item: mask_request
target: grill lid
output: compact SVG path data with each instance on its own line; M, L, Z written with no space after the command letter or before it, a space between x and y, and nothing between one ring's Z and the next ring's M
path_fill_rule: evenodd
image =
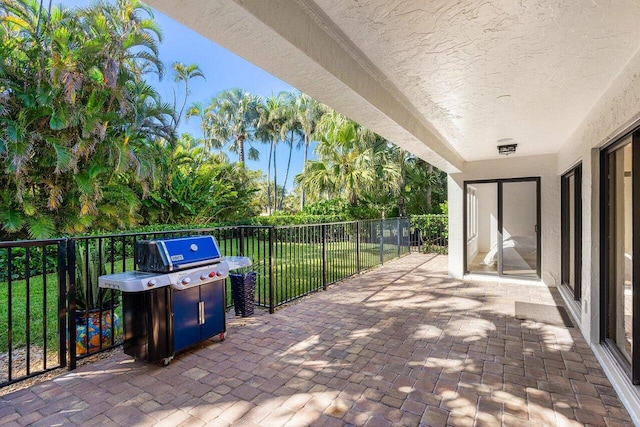
M217 263L222 259L218 245L214 237L210 235L204 236L195 236L165 239L142 240L136 242L135 251L135 256L139 271L163 273L191 268L207 264Z

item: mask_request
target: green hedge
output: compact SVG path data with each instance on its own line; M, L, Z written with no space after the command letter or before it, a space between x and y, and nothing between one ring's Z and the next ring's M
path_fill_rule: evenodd
M248 224L242 224L245 225L268 226L306 225L304 224L317 224L337 222L350 221L343 215L318 215L298 214L296 215L276 215L255 217L250 220Z
M432 214L428 215L415 215L410 218L411 231L414 238L420 241L422 252L432 252L444 254L448 253L448 215L444 214Z
M0 249L0 282L4 282L8 281L9 270L8 265L9 251L11 251L11 263L12 267L11 274L11 280L24 279L27 265L26 248L22 247L15 247L13 248L4 248ZM29 276L33 276L57 271L57 261L58 255L55 245L43 247L31 247L29 261ZM43 263L43 251L47 251L46 252Z
M244 221L240 221L219 223L164 224L147 225L125 229L109 230L95 230L91 232L73 236L65 236L68 237L77 237L118 234L145 233L154 233L166 231L174 231L194 229L202 229L232 226L280 226L293 225L316 224L335 222L352 221L344 215L311 215L302 213L293 215L278 214L274 214L270 216L261 216L248 218Z

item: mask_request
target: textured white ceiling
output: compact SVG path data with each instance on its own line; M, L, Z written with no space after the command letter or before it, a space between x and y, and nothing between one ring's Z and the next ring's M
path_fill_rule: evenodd
M558 151L597 100L640 46L640 1L636 0L516 0L462 1L440 0L423 1L391 0L296 0L304 10L401 101L418 111L466 161L497 157L496 140L512 137L518 145L518 155L553 153Z

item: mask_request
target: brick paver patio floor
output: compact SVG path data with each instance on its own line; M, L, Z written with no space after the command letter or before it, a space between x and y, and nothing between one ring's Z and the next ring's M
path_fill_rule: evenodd
M227 341L212 342L176 356L169 368L137 362L119 351L115 355L31 387L0 397L0 425L54 425L58 424L195 426L200 425L276 426L339 425L516 426L633 425L589 347L576 329L514 319L515 301L545 304L561 304L557 291L537 285L453 281L446 276L446 256L412 254L283 308L273 315L257 313L254 317L243 319L230 315Z

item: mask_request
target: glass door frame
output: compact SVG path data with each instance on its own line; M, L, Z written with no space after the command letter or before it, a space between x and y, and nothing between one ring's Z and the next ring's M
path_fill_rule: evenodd
M505 277L517 279L536 280L540 280L541 276L541 178L539 177L526 177L495 179L469 180L463 182L463 216L464 220L463 233L463 270L465 275L471 273L468 268L467 240L468 236L467 223L468 208L467 204L468 198L468 187L478 184L488 184L495 183L497 186L497 210L498 214L497 223L497 242L498 256L497 271L495 275L499 277ZM510 274L504 274L502 262L503 256L503 204L504 200L503 187L503 183L516 183L519 182L536 182L536 242L537 246L536 263L536 278L530 276ZM493 273L473 272L475 274L485 274L494 275Z
M601 150L600 159L600 166L601 172L600 183L600 290L602 297L600 303L600 342L604 344L610 349L622 368L626 369L634 385L640 384L640 264L637 260L636 254L640 254L640 210L640 129L637 129L619 138L613 143ZM613 340L607 336L608 326L607 322L608 312L607 308L611 297L608 284L611 272L609 256L610 250L609 233L610 213L608 207L610 201L609 192L609 156L624 148L627 144L631 144L632 150L631 160L632 164L631 180L632 184L632 257L632 332L631 361L630 365ZM626 141L631 134L631 143Z
M573 220L574 234L573 242L574 248L574 272L573 297L575 301L581 301L582 297L582 201L582 164L579 164L561 176L561 284L569 289L571 259L570 258L570 234L571 220ZM573 175L574 179L574 192L570 195L569 180ZM571 197L573 198L574 212L573 218L569 217Z

